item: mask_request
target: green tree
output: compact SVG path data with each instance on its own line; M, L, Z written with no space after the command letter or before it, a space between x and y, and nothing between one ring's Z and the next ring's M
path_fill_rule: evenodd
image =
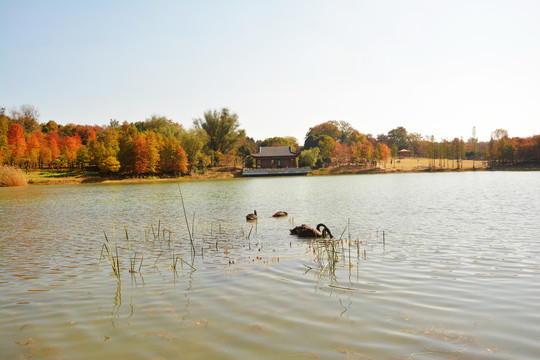
M299 166L304 167L308 167L312 168L316 165L320 150L318 147L313 148L308 150L304 150L300 153L298 163L299 161Z
M137 122L133 124L139 132L150 131L154 131L155 133L164 135L166 137L170 137L172 136L180 139L185 132L184 128L180 124L176 123L169 119L164 116L154 114L149 118L148 118L143 122Z
M41 129L43 133L48 134L46 133L58 131L59 126L58 125L55 121L51 120L49 120L46 124L42 125Z
M77 152L76 159L77 164L79 165L81 169L88 165L90 159L89 154L88 148L86 145L82 145Z
M1 165L7 162L8 154L8 139L7 135L8 131L8 117L3 114L3 111L0 115L0 165Z
M203 153L203 149L208 140L206 133L203 129L190 129L182 134L180 138L182 146L187 155L189 163L193 165L197 165L200 163Z
M127 172L132 173L134 170L135 160L134 143L134 139L138 134L136 127L131 125L125 121L120 129L118 140L119 150L117 154L117 159L120 163L122 172Z
M407 149L408 145L408 141L407 130L403 127L399 127L394 129L393 129L388 132L388 138L389 144L388 142L389 147L391 147L395 144L398 148L398 150L405 149Z
M331 138L335 141L340 139L342 132L339 128L339 122L335 121L327 121L327 122L317 125L309 129L309 130L306 134L304 145L304 149L310 149L318 146L319 142L324 139L324 136L327 136Z
M338 127L341 132L339 139L338 139L340 143L349 145L353 145L359 141L363 143L366 141L366 136L358 131L350 124L344 121L339 121Z
M418 133L409 133L407 136L409 147L412 153L411 155L414 156L419 156L420 149L422 142L422 135Z
M270 146L291 146L293 151L296 151L299 147L296 137L292 137L288 136L290 137L276 137L268 138L261 142L260 145L261 146L265 147Z
M335 147L336 147L334 139L329 136L323 135L321 140L320 140L318 144L318 148L320 149L320 156L325 163L330 163L331 160L334 154Z
M252 168L254 165L254 160L251 154L256 152L256 148L255 143L252 138L246 138L240 142L237 151L238 156L242 159L244 166L248 168Z
M214 110L210 110L204 113L204 119L199 118L194 120L194 124L197 129L203 129L206 133L208 137L208 141L207 146L211 151L216 152L227 153L232 150L236 142L244 137L246 131L239 129L238 115L230 112L229 108L222 108L221 111Z

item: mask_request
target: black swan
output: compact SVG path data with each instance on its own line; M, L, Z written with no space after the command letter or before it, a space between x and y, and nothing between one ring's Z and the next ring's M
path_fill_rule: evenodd
M257 220L258 218L257 212L258 211L254 210L254 213L251 213L246 216L246 220Z
M290 230L291 235L297 235L300 237L325 237L334 238L331 232L326 225L321 223L317 225L316 229L313 228L304 224L296 227ZM322 231L320 230L322 227Z
M288 213L283 211L280 211L276 212L276 213L271 216L273 217L283 217L288 215Z

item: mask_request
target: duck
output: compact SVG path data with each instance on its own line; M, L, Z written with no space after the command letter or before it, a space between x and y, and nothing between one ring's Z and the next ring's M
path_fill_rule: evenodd
M292 229L290 229L290 235L296 235L300 237L312 238L315 237L320 237L327 238L325 237L333 238L332 234L328 227L324 224L320 223L314 228L311 227L305 224L303 224ZM322 227L322 232L321 230Z
M254 212L249 214L246 216L246 220L257 220L258 218L257 212L255 209Z
M279 211L275 213L271 216L274 217L284 217L288 215L288 213L284 211Z

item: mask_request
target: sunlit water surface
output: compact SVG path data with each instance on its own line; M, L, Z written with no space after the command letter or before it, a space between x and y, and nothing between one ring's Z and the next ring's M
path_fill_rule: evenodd
M540 357L540 173L536 172L462 173L238 179L233 180L126 184L101 184L0 188L0 359L267 359L536 359ZM305 223L313 226L323 221L342 242L334 243L338 263L329 261L325 246L289 235L289 228ZM120 283L104 257L98 267L106 236L115 255L119 251ZM246 223L245 215L257 209L259 221ZM270 218L278 209L288 211L288 218Z

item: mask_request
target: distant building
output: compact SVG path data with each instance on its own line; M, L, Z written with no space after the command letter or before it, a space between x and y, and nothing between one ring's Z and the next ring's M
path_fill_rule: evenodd
M288 175L305 175L310 172L310 168L298 168L297 161L298 153L293 152L291 146L274 146L270 147L259 147L259 152L250 155L255 159L256 167L255 169L243 169L243 176L265 176Z
M256 168L261 168L265 169L272 168L297 168L297 163L296 159L300 155L294 152L290 146L272 146L270 147L259 147L259 152L250 155L256 160Z
M411 151L406 149L401 149L403 150L399 150L398 153L399 158L409 157L411 155Z

